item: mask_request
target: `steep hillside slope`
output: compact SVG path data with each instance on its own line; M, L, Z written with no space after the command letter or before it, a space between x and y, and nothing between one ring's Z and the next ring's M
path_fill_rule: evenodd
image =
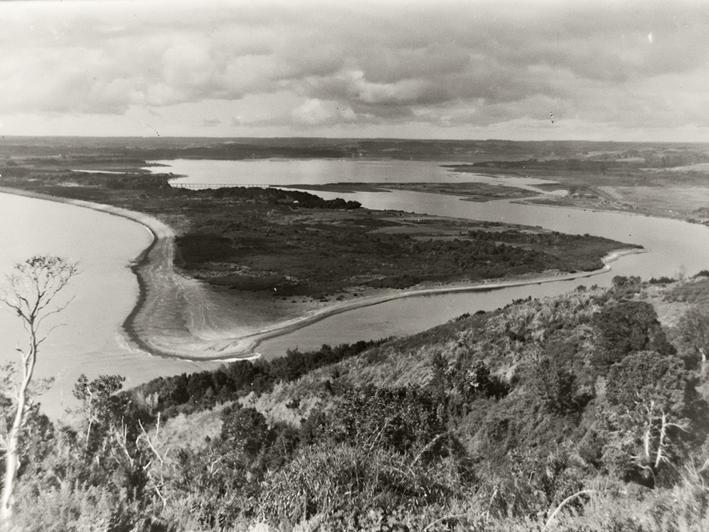
M123 394L104 393L110 381L83 383L84 397L100 398L84 405L95 421L78 432L66 429L44 434L59 451L37 455L24 472L21 497L26 528L39 530L56 519L71 530L69 516L89 514L92 518L144 530L244 530L258 525L264 530L536 530L705 530L709 525L709 463L706 352L709 347L709 316L703 304L709 284L703 276L687 281L642 283L636 278L616 278L611 290L580 288L563 296L541 300L522 299L494 312L471 314L411 337L324 348L312 353L291 352L287 357L269 362L236 362L219 370L157 380ZM87 460L67 468L65 459L77 447Z

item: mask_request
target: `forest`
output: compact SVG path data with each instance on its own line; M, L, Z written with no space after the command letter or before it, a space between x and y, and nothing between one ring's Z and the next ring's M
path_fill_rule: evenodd
M616 277L610 289L581 287L561 297L519 300L495 311L469 314L413 336L329 347L303 354L295 349L279 360L229 363L218 370L160 378L127 391L119 374L79 379L73 391L79 405L69 423L48 420L34 401L28 405L15 493L13 523L20 530L319 530L706 530L709 523L709 459L706 351L709 346L709 317L692 303L709 296L709 280L702 274L691 280L647 283L637 278ZM656 309L669 301L685 310L673 325L662 323ZM2 402L8 416L12 402L9 397Z

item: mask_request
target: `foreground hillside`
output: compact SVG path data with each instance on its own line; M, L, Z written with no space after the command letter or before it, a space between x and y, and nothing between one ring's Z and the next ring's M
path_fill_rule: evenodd
M18 494L20 529L38 530L109 530L290 530L297 526L302 530L706 530L709 526L709 458L705 352L709 345L708 280L702 275L691 281L642 283L637 279L616 278L612 289L580 289L559 298L519 301L495 312L468 315L412 337L329 348L306 354L295 352L274 362L237 362L217 371L160 379L121 394L119 377L78 382L76 392L82 403L75 428L53 426L39 414L34 416Z

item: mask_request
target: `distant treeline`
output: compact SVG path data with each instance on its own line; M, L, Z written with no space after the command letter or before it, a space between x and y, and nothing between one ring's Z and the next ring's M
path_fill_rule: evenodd
M172 187L169 180L175 176L163 174L146 174L137 172L117 174L78 172L69 170L55 171L44 171L25 167L8 166L0 168L0 175L8 186L18 185L22 188L34 188L46 193L72 197L78 196L82 199L86 196L90 196L94 199L104 199L100 194L100 187L115 190L150 190L152 194L160 190L160 197L182 196L215 199L227 199L232 198L240 200L271 204L279 204L305 208L322 209L357 209L361 207L360 202L338 198L327 200L308 192L275 188L245 187L236 186L232 187L210 188L195 190ZM41 178L34 181L27 181L29 176ZM69 191L66 182L74 184ZM83 191L82 186L88 189Z
M327 200L307 192L295 190L285 190L271 187L267 188L251 187L225 187L221 188L193 191L199 194L218 199L230 198L234 197L246 201L250 200L259 202L294 205L306 208L337 209L356 209L361 207L361 203L354 201L347 201L341 198Z
M621 153L611 153L580 157L576 156L544 159L530 158L525 159L495 160L480 161L455 167L456 171L474 171L481 168L538 169L593 172L602 173L612 169L626 169L630 167L638 167L669 168L707 162L708 158L707 153L686 149L680 150L631 150Z
M167 137L118 137L114 138L66 137L4 137L0 143L0 156L52 158L57 162L100 159L105 160L156 160L174 158L197 158L242 159L279 157L305 158L383 157L385 158L454 161L507 160L556 157L563 158L616 154L628 157L649 152L672 153L703 152L705 145L693 143L654 143L575 141L514 141L497 139L477 140L307 138L236 138L230 139Z

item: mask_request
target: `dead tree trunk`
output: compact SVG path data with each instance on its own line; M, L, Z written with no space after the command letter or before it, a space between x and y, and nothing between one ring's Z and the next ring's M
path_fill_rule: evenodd
M699 352L701 357L700 366L700 376L702 380L706 377L706 373L707 357L706 352L704 348L699 348Z
M28 388L31 381L36 363L37 345L36 331L33 323L29 330L31 338L29 349L23 357L23 375L17 392L15 413L11 427L6 437L5 454L5 472L2 491L0 498L0 523L9 523L12 513L14 487L20 463L19 456L19 447L20 433L24 427L28 394Z
M68 303L49 309L55 298L77 272L76 265L57 257L36 256L16 265L11 275L8 276L8 287L0 296L0 301L10 308L22 323L28 337L27 349L21 351L20 372L13 408L11 412L12 424L0 440L5 456L5 469L0 500L0 530L10 529L13 512L14 495L22 448L22 432L27 420L27 409L31 398L29 389L35 369L39 347L47 337L41 331L44 319L65 309Z

